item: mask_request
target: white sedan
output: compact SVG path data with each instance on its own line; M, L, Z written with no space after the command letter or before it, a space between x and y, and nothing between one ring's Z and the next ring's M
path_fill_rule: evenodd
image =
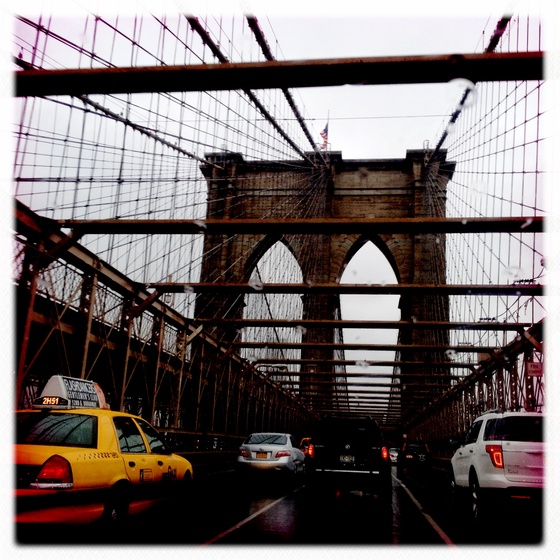
M253 433L246 438L240 448L237 461L238 472L242 473L253 472L272 472L289 474L293 475L305 473L305 455L298 447L295 439L291 434L272 432Z

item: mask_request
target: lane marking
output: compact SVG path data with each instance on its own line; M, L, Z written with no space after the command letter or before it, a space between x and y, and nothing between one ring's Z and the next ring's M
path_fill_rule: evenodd
M286 495L274 501L269 504L233 526L209 540L199 546L205 546L216 542L238 529L255 518L264 513L285 499L289 496L299 491L299 490L304 487L300 487Z
M212 544L220 540L267 511L278 504L289 496L301 490L302 486L288 494L274 501L233 526L200 545L200 546L204 546ZM393 475L392 476L405 491L407 493L411 500L446 545L451 546L456 546L455 544L439 526L435 521L425 510L421 504L414 496L405 484Z
M446 544L450 546L456 546L455 544L439 526L430 515L429 515L407 487L402 481L393 475L392 476L406 492L414 504L443 541Z

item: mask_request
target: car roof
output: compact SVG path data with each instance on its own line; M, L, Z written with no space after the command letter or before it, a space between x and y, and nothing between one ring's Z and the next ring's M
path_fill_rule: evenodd
M290 435L289 433L285 432L251 432L253 433L249 434L250 436L255 435L260 435L258 434L267 435L283 435L285 436Z
M92 408L82 408L60 409L42 409L31 408L27 409L21 409L16 411L16 414L26 413L27 414L80 414L100 417L107 416L107 417L124 416L142 420L144 420L139 416L124 412L116 411L108 409Z
M540 417L544 417L544 414L542 412L528 411L504 411L498 409L494 410L490 410L478 416L476 420L488 418L493 417L502 417L525 416Z

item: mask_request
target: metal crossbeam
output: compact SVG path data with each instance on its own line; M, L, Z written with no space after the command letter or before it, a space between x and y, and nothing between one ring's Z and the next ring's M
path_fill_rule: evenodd
M485 218L475 217L453 218L406 218L382 219L370 218L354 219L338 218L282 219L235 219L175 220L142 219L138 220L126 219L87 220L49 220L53 227L68 229L84 234L200 234L234 235L239 234L344 234L401 233L406 234L429 233L540 233L544 231L544 216L529 217Z
M228 328L255 327L293 327L298 326L304 328L346 328L385 329L427 329L436 330L440 329L457 330L481 330L514 331L521 332L525 329L531 327L532 323L506 323L495 321L465 322L423 321L378 321L356 320L311 320L237 319L225 319L216 317L214 318L196 318L194 322Z
M156 289L158 293L181 293L185 292L215 294L232 293L303 294L319 293L339 295L351 294L368 295L401 295L413 293L420 293L424 295L498 295L539 296L543 295L543 286L531 283L500 285L496 284L476 285L420 284L342 284L334 283L315 283L311 285L304 283L267 283L255 286L250 283L148 283L145 287Z
M374 57L244 63L228 63L179 66L119 67L54 70L28 70L15 72L15 95L19 97L36 96L131 93L260 89L340 86L349 84L360 85L443 83L460 77L474 82L489 81L544 80L543 52L517 52L510 53L454 54L431 56Z

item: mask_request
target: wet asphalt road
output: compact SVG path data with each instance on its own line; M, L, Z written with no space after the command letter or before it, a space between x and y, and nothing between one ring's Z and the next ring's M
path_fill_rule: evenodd
M498 511L483 528L475 528L467 520L464 509L453 502L446 486L407 479L398 480L394 469L392 503L385 505L370 495L312 491L303 480L288 484L265 480L242 485L233 473L211 476L197 482L189 503L163 503L139 515L131 516L128 522L113 535L96 526L21 526L16 528L15 542L23 547L44 544L78 545L103 544L136 545L143 544L213 546L228 545L305 545L309 544L340 545L431 545L438 546L480 544L499 545L520 544L535 545L543 543L543 523L539 512Z

